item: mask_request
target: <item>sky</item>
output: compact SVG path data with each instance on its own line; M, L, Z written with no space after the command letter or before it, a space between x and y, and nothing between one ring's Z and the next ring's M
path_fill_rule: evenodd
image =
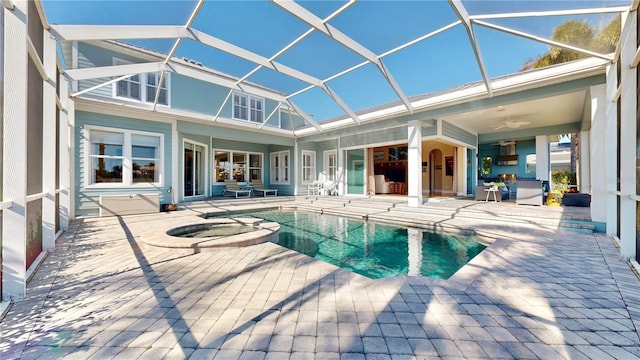
M446 0L425 0L421 1L359 1L331 20L329 24L378 55L453 23L458 18ZM448 89L463 84L483 80L464 26L458 25L446 31L382 58L383 62L404 93L409 97ZM268 58L272 57L309 29L308 25L269 1L206 1L192 27ZM53 24L184 25L196 6L196 0L139 0L117 1L73 0L44 0L43 5L49 22ZM364 58L317 31L310 35L274 60L323 80L363 62ZM474 29L488 76L492 78L517 72L525 62L546 52L549 46L537 42L476 25ZM398 96L376 65L369 64L325 83L352 109L356 111L399 100ZM575 9L609 6L628 6L630 1L599 0L547 1L486 1L462 1L470 15L512 12ZM239 78L257 68L255 64L190 40L184 40L175 55L192 59L206 66ZM612 14L597 15L563 16L491 20L486 21L549 39L556 26L570 19L588 22L597 29L611 21ZM292 97L292 101L318 121L343 115L344 111L321 89L314 88ZM251 75L248 80L287 94L295 93L307 87L307 83L264 68ZM302 1L298 3L320 18L325 18L344 5L345 1ZM168 54L175 40L134 41L128 42Z

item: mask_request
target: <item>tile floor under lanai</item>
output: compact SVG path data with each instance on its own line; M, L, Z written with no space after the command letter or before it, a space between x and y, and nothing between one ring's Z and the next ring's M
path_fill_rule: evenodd
M173 213L76 220L61 238L28 285L27 300L14 304L0 324L0 359L106 359L432 359L640 359L640 281L626 263L619 260L615 244L604 235L560 231L528 225L492 223L484 219L458 218L450 220L461 226L490 230L500 239L448 281L408 278L371 280L269 243L240 248L186 255L142 247L138 237L141 231L177 216L191 216L190 209ZM211 206L225 209L214 201L188 207L200 212Z

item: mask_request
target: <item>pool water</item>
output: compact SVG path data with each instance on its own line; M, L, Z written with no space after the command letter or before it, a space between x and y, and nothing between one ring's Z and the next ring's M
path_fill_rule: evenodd
M365 276L374 279L405 275L412 275L443 279L447 279L485 248L474 236L469 236L434 233L416 229L410 229L362 220L308 212L287 210L262 211L243 215L280 223L279 245Z
M167 233L172 236L188 238L199 238L218 237L235 235L255 231L255 227L248 225L243 225L213 224L196 224L173 229Z

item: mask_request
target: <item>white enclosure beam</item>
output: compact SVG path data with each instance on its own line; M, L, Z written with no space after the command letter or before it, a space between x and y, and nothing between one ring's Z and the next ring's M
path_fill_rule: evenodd
M50 26L49 27L48 21L46 17L46 14L43 7L42 2L41 0L34 0L35 5L39 15L40 20L45 30L49 30Z
M360 122L359 116L347 106L347 105L329 86L325 84L323 84L323 89L334 101L335 102L351 117L356 124L359 124Z
M26 294L27 224L26 202L27 186L27 123L28 93L27 89L28 77L28 44L27 27L28 1L21 1L13 4L13 11L2 10L4 14L4 51L6 55L4 59L3 157L3 199L12 202L12 206L2 212L2 238L5 239L2 246L2 301L18 301L23 299Z
M51 25L52 31L59 41L85 41L108 40L147 39L163 39L190 38L191 34L184 26L166 25Z
M59 192L59 224L61 229L68 230L70 219L70 188L69 183L70 171L70 148L69 143L72 138L69 133L68 119L67 112L69 100L68 95L68 83L64 77L60 76L60 82L59 86L60 100L61 105L59 110L59 146L58 150L59 156L59 178L58 187L63 190Z
M169 66L172 72L181 75L229 88L229 89L245 91L254 95L278 101L285 101L285 96L276 92L267 90L264 88L249 84L244 83L240 85L236 84L236 80L231 78L227 78L212 74L208 72L202 71L189 66L180 64L176 62L171 62Z
M218 109L218 110L215 115L214 119L214 123L218 119L226 104L229 100L232 94L233 94L233 90L230 90L225 98Z
M262 129L273 116L273 115L277 113L280 108L283 104L281 101L274 109L266 118L259 127L259 129Z
M419 37L413 40L401 45L382 54L378 57L382 58L397 52L406 48L413 45L425 40L461 24L461 20L457 20L450 24L440 28L434 31Z
M271 60L245 49L232 44L203 32L193 29L191 29L195 40L205 45L225 52L245 60L252 62L261 66L284 74L313 85L317 86L321 86L321 80L302 72Z
M134 75L125 75L118 77L102 83L100 83L91 87L81 90L69 95L70 96L72 97L76 97L88 92L95 90L104 86L106 86L133 76Z
M43 80L47 80L48 76L44 68L43 62L42 61L36 50L34 45L31 39L27 36L27 45L28 53L32 61L36 67Z
M513 13L487 14L470 15L470 20L495 19L516 18L539 17L562 16L587 15L591 14L620 13L626 12L629 8L626 6L620 6L616 7L606 7L598 8L576 9L548 11L521 12Z
M469 39L471 45L486 88L488 93L491 98L492 95L492 90L488 75L485 68L484 64L473 28L471 22L469 15L461 1L462 0L449 0L450 5L461 21L467 32Z
M2 0L2 2L5 8L9 10L13 10L15 8L15 4L14 4L13 0Z
M408 110L413 114L413 108L410 102L404 93L390 73L384 66L382 62L377 55L367 48L332 26L326 23L314 14L295 2L282 0L271 0L277 5L294 16L316 29L348 49L361 56L371 63L375 64Z
M321 131L321 128L317 122L316 122L307 114L294 104L290 99L286 99L287 104L297 113L304 119L313 126L316 130ZM292 123L292 128L295 133L295 129Z
M76 81L83 80L128 75L132 75L153 72L160 72L169 70L168 66L162 62L152 62L150 63L144 63L128 64L109 66L72 69L67 70L65 73L69 78Z
M595 52L570 45L562 43L536 36L523 32L501 26L496 25L482 21L474 21L474 23L482 26L514 35L533 40L549 45L566 49L574 51L609 61L613 61L613 56L609 55L605 55Z
M287 12L321 32L332 39L368 60L370 63L378 64L379 60L376 54L367 48L360 44L329 24L326 23L320 18L302 6L294 2L282 0L271 0L277 5Z
M42 131L43 135L42 154L42 192L47 193L42 199L42 242L43 250L49 251L53 251L55 246L56 226L55 228L57 214L56 209L56 198L55 194L56 186L56 157L57 159L56 136L57 132L56 123L57 116L56 61L57 56L56 49L56 41L46 30L43 37L43 50L44 68L47 78L43 79L43 90Z

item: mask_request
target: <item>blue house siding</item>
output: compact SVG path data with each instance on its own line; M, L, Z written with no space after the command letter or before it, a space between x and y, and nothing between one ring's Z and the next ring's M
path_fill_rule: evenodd
M262 132L254 132L243 129L237 129L214 125L216 123L207 124L178 121L177 125L179 133L197 134L201 135L210 136L217 139L222 139L246 142L247 139L251 139L252 143L272 144L293 146L295 139L286 137L269 134Z
M462 129L454 125L449 123L446 121L442 121L442 135L459 141L469 145L475 147L477 142L477 136Z
M212 138L212 150L223 150L259 153L263 155L263 182L266 188L272 188L269 179L270 172L269 171L269 144L262 144L238 141L224 139ZM225 185L222 183L216 183L212 178L212 196L219 196L223 195ZM213 161L211 161L212 165Z
M422 120L421 123L421 132L423 137L430 136L434 136L438 134L437 130L437 120L431 119L427 120Z
M79 42L77 47L78 51L78 68L87 68L97 66L113 66L113 57L132 63L139 63L144 61L137 58L123 54L113 52L103 48L86 43ZM81 91L106 82L112 80L111 78L100 78L96 79L83 80L78 82L78 90ZM91 91L88 94L96 96L112 98L114 84L110 84Z
M492 172L484 177L486 178L495 178L501 174L516 174L517 179L523 179L527 178L532 179L536 177L536 173L526 173L526 156L529 154L536 154L535 144L535 140L521 140L516 142L515 150L518 157L518 164L506 166L504 165L497 165L496 160L500 153L500 147L495 144L480 144L478 154L479 170L481 170L481 158L489 156L492 158Z
M397 141L407 143L408 130L407 125L403 126L380 130L364 132L357 134L345 136L341 138L341 147L353 147L360 146L364 147L374 143Z
M218 111L223 102L229 93L229 89L224 87L176 74L171 74L171 107L174 108L214 116ZM220 114L220 117L231 118L231 97Z
M76 111L76 125L74 135L74 142L76 150L76 157L74 162L75 180L75 209L78 216L92 215L99 213L99 195L143 194L160 193L160 203L167 203L172 202L171 194L168 190L172 187L171 176L173 170L171 166L171 125L167 123L150 121L81 111ZM129 130L149 132L163 134L163 176L161 188L153 186L137 187L85 188L85 180L87 175L86 160L87 150L85 146L84 130L87 125L109 128L116 130Z

